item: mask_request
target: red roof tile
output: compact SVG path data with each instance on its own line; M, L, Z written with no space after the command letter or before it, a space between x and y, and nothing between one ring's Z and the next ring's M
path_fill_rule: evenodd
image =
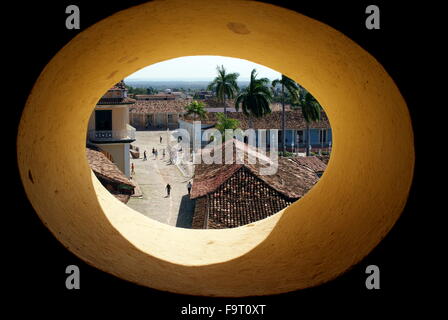
M316 163L320 159L302 160L296 161L297 158L289 158L279 157L277 170L275 174L267 175L263 175L261 170L272 164L268 158L251 147L235 140L228 140L221 149L217 147L216 152L223 152L222 159L225 159L224 154L226 148L232 147L235 155L236 149L243 150L244 164L238 164L234 155L233 162L229 164L208 164L202 163L195 166L195 174L191 194L192 199L200 197L215 191L221 185L243 166L250 170L254 175L265 182L274 189L286 196L292 199L297 199L303 196L319 179L315 171L309 167L321 169L325 166ZM248 164L248 156L251 152L256 158L256 164ZM210 148L201 150L204 153L210 151Z
M86 154L88 162L92 170L96 174L103 178L113 182L128 185L132 187L135 187L134 183L127 178L114 163L107 158L102 152L88 148L86 148Z

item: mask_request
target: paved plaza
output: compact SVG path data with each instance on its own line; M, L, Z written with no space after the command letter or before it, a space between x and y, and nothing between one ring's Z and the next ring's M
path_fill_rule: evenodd
M131 159L131 165L134 164L135 172L132 179L137 182L142 193L141 197L132 197L127 204L130 207L150 218L172 226L190 228L194 209L194 202L189 199L186 185L190 179L184 176L176 165L170 163L169 159L167 143L169 135L169 131L136 131L136 141L131 144L140 148L140 159ZM170 197L167 197L165 188L168 182L172 187ZM156 159L152 154L152 148L158 149L158 156ZM143 160L143 153L146 149L147 161ZM165 157L163 157L163 149L165 149ZM160 143L160 137L162 137L162 143Z

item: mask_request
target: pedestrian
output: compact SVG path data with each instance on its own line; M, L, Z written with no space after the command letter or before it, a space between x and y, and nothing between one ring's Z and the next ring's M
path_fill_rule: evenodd
M170 196L171 187L170 184L167 184L166 187L167 197L171 197Z
M161 145L162 142L162 136L159 137L160 143Z
M146 150L144 150L143 156L144 154L143 161L145 161L147 160L147 157Z
M131 163L131 173L132 175L135 174L134 165L134 163Z
M187 185L188 195L190 195L192 186L191 181L189 181Z
M165 150L164 148L162 152L163 158L164 160L165 158Z

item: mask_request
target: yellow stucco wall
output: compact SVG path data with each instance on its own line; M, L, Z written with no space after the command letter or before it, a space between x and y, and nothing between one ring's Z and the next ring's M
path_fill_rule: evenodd
M127 130L127 124L129 124L129 106L116 105L118 106L107 107L99 106L94 110L112 110L112 130L115 131ZM95 130L95 113L93 109L88 122L87 130Z
M189 294L215 296L241 296L274 294L314 286L333 279L368 254L394 225L404 207L412 179L414 162L413 135L407 107L395 84L378 62L360 47L334 29L297 13L263 3L237 0L201 0L193 1L170 0L152 2L117 13L80 33L55 56L42 72L27 102L20 124L17 145L19 167L26 193L40 218L59 241L76 255L93 266L127 280L161 290ZM270 67L298 81L320 101L329 117L333 131L333 151L327 170L317 185L303 198L280 213L251 225L229 230L193 230L174 228L147 218L119 202L104 189L91 172L85 158L85 131L90 114L101 95L114 84L142 67L171 58L189 55L217 55L242 58Z

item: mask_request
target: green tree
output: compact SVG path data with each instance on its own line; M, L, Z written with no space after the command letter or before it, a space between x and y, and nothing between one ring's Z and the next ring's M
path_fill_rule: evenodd
M150 88L149 86L146 90L146 94L151 94L149 95L156 94L158 93L158 90L150 86Z
M208 117L207 114L207 112L205 108L203 103L195 100L185 107L186 114L189 115L193 115L194 120L196 120L198 116L200 119L204 119Z
M306 143L307 141L306 150L306 155L309 156L310 154L309 146L310 144L310 122L320 121L321 117L322 108L317 100L307 91L304 96L300 100L299 105L302 111L302 113L306 123L306 130L307 134Z
M235 101L235 107L238 112L241 105L243 113L249 118L249 127L252 127L252 117L258 118L262 117L267 114L271 113L270 104L272 100L272 92L268 86L270 82L270 80L266 78L256 79L256 69L253 69L251 73L251 77L249 85L239 94Z
M286 76L282 74L281 79L276 79L272 81L272 86L274 89L277 85L281 84L281 88L282 118L281 122L282 134L282 153L285 153L286 138L285 125L285 88L289 95L292 101L296 103L299 102L299 86L293 80Z
M225 131L226 129L230 129L234 130L238 128L240 126L240 122L236 119L235 119L228 117L223 113L218 113L216 114L217 118L217 122L215 126L215 128L221 132L222 138L224 142L225 138Z
M239 77L239 73L227 73L223 65L221 67L217 66L217 70L218 76L208 85L207 90L215 91L218 101L224 103L224 114L227 114L226 105L226 99L233 99L237 94L239 90L237 83L237 78Z

